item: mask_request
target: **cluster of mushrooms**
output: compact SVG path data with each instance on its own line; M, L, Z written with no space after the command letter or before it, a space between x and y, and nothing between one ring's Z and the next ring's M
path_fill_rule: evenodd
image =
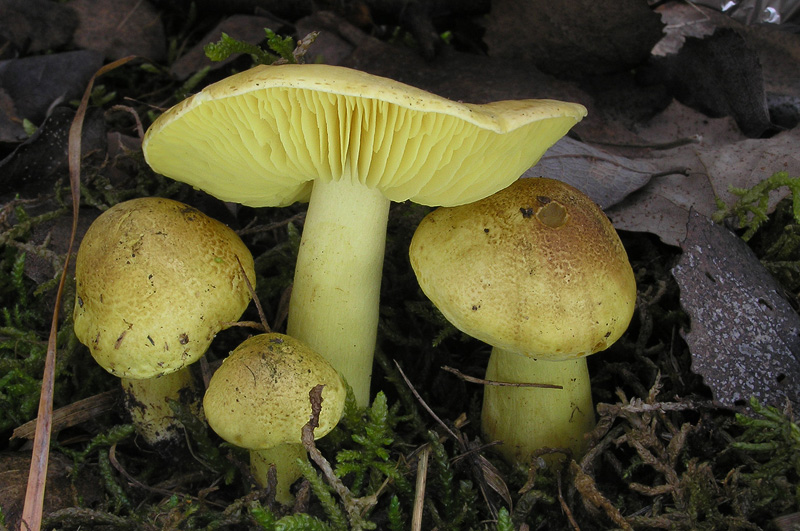
M251 451L251 469L262 487L271 466L277 468L279 501L291 501L290 485L299 475L297 461L305 458L300 432L311 416L310 389L324 386L317 438L334 427L342 413L347 382L360 406L368 405L389 202L407 200L437 208L422 221L410 244L410 259L422 290L458 329L493 346L486 377L498 385L486 386L482 422L487 439L503 441L498 447L507 460L524 464L538 447L564 447L579 456L594 418L585 356L606 348L623 333L632 315L636 296L634 277L622 245L607 218L584 194L556 180L517 178L586 114L581 105L550 100L503 101L479 105L454 102L403 84L350 69L323 65L260 66L217 82L165 112L147 131L142 145L146 160L156 172L199 188L220 199L254 207L283 206L299 201L309 201L295 272L286 334L269 333L252 336L230 353L208 383L201 406L208 423L223 439ZM190 207L167 199L143 198L118 204L101 215L88 231L77 256L75 333L104 368L122 379L132 416L142 435L152 445L182 436L166 403L200 392L187 367L204 354L217 333L237 321L250 301L248 283L256 284L252 256L234 231ZM528 387L526 383L550 384L546 388Z

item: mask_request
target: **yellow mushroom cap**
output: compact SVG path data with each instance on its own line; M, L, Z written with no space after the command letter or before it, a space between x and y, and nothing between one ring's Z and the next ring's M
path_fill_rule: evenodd
M501 192L473 204L436 210L424 218L413 237L410 248L411 263L423 291L451 323L467 334L498 348L535 358L559 361L575 358L605 349L620 337L630 323L636 299L635 279L625 251L612 225L599 207L580 191L562 182L549 179L521 179Z
M543 153L587 113L583 105L547 100L504 101L478 105L455 102L401 83L347 68L325 65L259 66L217 82L165 112L147 131L142 146L147 161L156 172L195 186L223 200L254 206L278 206L308 199L313 179L337 180L346 178L380 190L390 201L408 200L430 205L456 205L471 202L502 189L537 162Z
M121 378L145 379L176 371L192 363L204 354L212 340L225 323L237 321L249 303L250 295L242 271L255 283L252 255L236 233L220 222L183 203L163 198L140 198L117 204L99 216L91 225L83 239L76 258L76 301L74 309L74 330L79 340L88 346L94 359L109 372Z
M312 412L309 392L318 385L323 385L319 425L315 430L315 438L323 437L336 426L343 412L346 395L346 389L339 375L323 357L295 338L281 334L269 333L251 337L238 346L223 362L211 379L203 401L204 410L210 427L226 441L248 450L264 450L281 444L300 443L303 426L309 421Z

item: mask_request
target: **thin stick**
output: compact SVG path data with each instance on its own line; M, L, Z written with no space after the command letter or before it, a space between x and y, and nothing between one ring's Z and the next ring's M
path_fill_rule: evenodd
M557 494L560 505L568 520L572 526L573 530L580 531L580 528L575 520L571 510L570 509L563 496L562 489L561 471L559 471L556 477L557 481Z
M415 489L415 499L413 509L411 527L412 531L422 531L422 520L424 504L428 464L428 460L431 450L430 446L426 444L421 450L417 466L417 473Z
M441 369L454 374L464 381L483 385L517 387L527 387L553 389L563 389L563 386L552 384L528 383L517 383L482 379L470 376L463 373L457 369L447 366L442 366Z
M461 438L448 427L433 411L422 398L411 383L396 360L394 360L395 365L401 376L414 396L422 406L443 428L455 441L462 442Z
M268 333L272 331L271 330L268 324L264 311L251 283L247 276L242 264L237 255L236 258L247 287L250 293L258 312L260 319L265 331Z
M145 484L129 473L119 462L116 457L116 443L109 448L109 461L113 468L119 472L131 486L141 489L145 491L167 497L177 495L183 498L187 498L196 502L201 502L221 508L226 506L220 503L210 500L202 499L199 497L176 490L157 487L152 487Z
M114 389L80 400L54 411L52 415L52 429L57 431L77 425L113 409L119 393L119 389ZM29 439L34 438L38 419L34 419L15 428L10 439L20 438Z
M101 75L122 65L135 57L129 56L103 66L90 78L70 128L68 157L73 213L71 235L56 294L56 302L53 312L44 369L30 469L20 526L21 530L39 531L41 527L52 425L53 393L55 373L57 339L60 305L68 273L68 268L76 237L80 202L81 145L83 122L95 79Z
M322 391L325 386L320 384L314 387L309 393L309 398L312 408L312 413L308 422L302 429L301 440L312 461L317 464L326 480L343 502L352 528L362 529L352 524L359 522L361 517L370 509L377 504L379 496L390 482L388 476L375 493L364 497L356 498L335 473L331 465L317 448L314 442L314 430L318 427L322 401Z

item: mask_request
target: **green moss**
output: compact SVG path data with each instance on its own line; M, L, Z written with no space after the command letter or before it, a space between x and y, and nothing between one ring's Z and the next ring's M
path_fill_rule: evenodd
M205 45L204 50L207 57L213 61L222 61L228 59L231 55L242 54L249 54L254 65L270 65L276 63L297 63L301 62L307 48L316 36L306 38L297 42L290 36L284 37L279 36L272 30L265 28L266 42L269 51L259 46L235 39L223 32L219 41ZM306 42L310 38L311 42Z
M787 172L777 172L750 188L746 189L731 187L729 191L738 197L736 203L729 206L724 204L721 200L717 199L717 210L713 216L714 221L719 222L727 218L734 218L740 228L745 230L742 236L743 240L748 241L769 218L767 211L769 206L770 192L786 186L791 194L793 215L795 222L800 223L800 177L790 177Z
M736 423L745 429L730 446L733 451L744 453L743 465L733 471L737 482L750 491L750 500L748 504L753 512L757 514L764 512L781 514L800 510L800 428L787 412L774 407L762 405L753 397L749 403L753 412L752 416L736 414Z

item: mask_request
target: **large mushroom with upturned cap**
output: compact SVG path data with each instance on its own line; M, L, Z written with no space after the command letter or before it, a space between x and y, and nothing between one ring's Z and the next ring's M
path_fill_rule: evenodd
M224 224L183 203L164 198L146 197L123 202L108 209L93 222L82 240L76 259L76 299L73 313L75 334L104 369L121 379L130 413L139 432L148 443L158 446L173 443L182 436L168 403L191 391L192 378L188 366L203 355L218 332L239 318L249 303L250 296L245 277L255 284L252 255L236 233Z
M309 199L290 303L287 331L322 354L344 375L361 406L367 405L377 329L379 297L389 202L409 200L428 205L458 205L475 201L504 188L531 166L587 112L581 105L550 100L503 101L479 105L458 103L398 82L346 68L323 65L259 66L211 85L162 114L147 131L142 145L146 160L156 172L193 185L221 199L256 207L285 205Z
M594 426L594 412L586 357L610 346L625 332L633 313L636 299L635 278L622 243L604 212L583 193L556 179L524 178L494 195L469 205L435 210L421 222L411 241L410 260L423 292L456 328L493 346L485 379L503 383L558 385L561 389L486 385L484 392L482 429L489 439L503 441L498 450L510 461L525 463L534 450L544 447L570 449L577 458L585 449L584 434Z

